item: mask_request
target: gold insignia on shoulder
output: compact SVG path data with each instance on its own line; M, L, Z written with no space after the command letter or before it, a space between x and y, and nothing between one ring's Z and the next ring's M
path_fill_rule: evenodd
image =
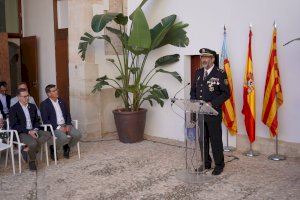
M219 71L222 73L224 73L224 69L218 68L218 72Z
M224 84L227 85L228 85L228 79L224 79Z

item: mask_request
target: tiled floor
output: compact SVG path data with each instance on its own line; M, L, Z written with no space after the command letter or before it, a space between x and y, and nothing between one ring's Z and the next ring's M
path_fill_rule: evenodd
M81 143L82 151L82 159L78 159L76 151L72 152L71 158L67 160L60 157L57 167L52 161L47 168L44 162L39 164L37 173L28 171L28 166L24 164L22 174L13 175L10 168L4 169L3 154L0 164L0 199L42 199L114 199L207 199L278 199L300 199L300 158L289 158L285 161L276 162L267 160L266 156L262 155L258 157L250 158L244 156L239 152L233 153L240 159L227 163L224 172L219 176L204 184L187 184L176 179L175 175L177 171L184 168L184 150L178 147L147 141L134 144L122 144L117 139L103 142ZM226 154L225 161L233 159ZM209 171L208 176L212 176Z

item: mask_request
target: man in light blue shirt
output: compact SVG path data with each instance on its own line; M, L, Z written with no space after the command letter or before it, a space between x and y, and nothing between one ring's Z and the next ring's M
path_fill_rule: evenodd
M41 114L39 108L38 108L34 99L32 96L29 96L29 103L34 104L36 106L38 115L41 120ZM23 82L22 82L18 84L18 88L16 89L24 89L28 91L28 88L27 83ZM15 96L15 97L11 99L10 104L10 106L13 106L14 105L19 101L17 96Z
M48 141L52 137L51 133L45 131L39 130L40 123L38 119L36 106L28 102L29 100L29 95L27 90L23 89L18 89L17 94L19 102L10 108L9 118L10 124L11 129L18 131L21 142L25 144L25 148L22 150L22 154L25 161L28 161L30 171L36 171L36 154L40 149L41 145Z

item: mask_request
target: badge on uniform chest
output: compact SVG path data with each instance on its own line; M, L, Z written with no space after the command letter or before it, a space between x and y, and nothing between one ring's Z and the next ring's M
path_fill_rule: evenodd
M220 84L219 79L220 78L216 78L212 77L213 78L210 78L207 82L208 87L210 92L213 92L214 91L214 87L215 85L219 85Z

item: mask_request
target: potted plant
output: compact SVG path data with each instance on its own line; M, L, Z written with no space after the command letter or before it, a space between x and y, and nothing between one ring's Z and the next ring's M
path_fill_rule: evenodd
M86 51L88 46L92 44L95 39L105 40L111 46L115 53L117 59L106 59L119 71L119 77L111 78L106 75L98 78L92 92L100 91L105 87L110 87L115 89L115 98L121 98L124 104L124 108L113 111L118 134L121 142L128 143L137 142L143 140L146 117L147 110L140 106L146 101L152 105L156 101L162 108L165 100L169 98L167 90L159 85L151 83L152 78L159 73L167 74L172 76L180 82L183 80L176 71L171 72L164 69L167 66L178 61L180 56L178 54L166 55L157 59L152 69L146 73L144 70L148 56L153 51L167 45L171 45L179 47L185 47L189 44L189 40L184 29L189 25L175 20L177 15L171 15L164 18L157 25L150 29L146 18L141 7L149 0L143 0L141 3L129 17L126 16L122 13L107 13L94 16L91 22L92 30L97 33L105 28L112 33L116 35L122 44L122 56L119 55L111 39L108 35L95 36L86 32L80 39L79 50L82 60L85 60ZM119 28L113 28L108 25L113 21L118 24ZM129 19L131 22L130 29L126 32L126 26Z

